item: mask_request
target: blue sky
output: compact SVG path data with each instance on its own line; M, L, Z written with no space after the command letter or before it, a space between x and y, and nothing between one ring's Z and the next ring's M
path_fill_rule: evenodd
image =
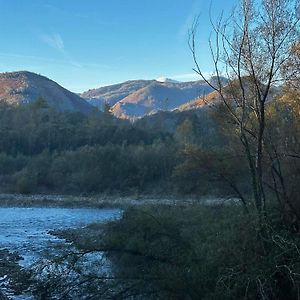
M195 16L200 13L199 42L201 61L206 72L211 72L211 67L207 59L209 53L207 43L210 31L209 16L210 0L199 0L0 0L1 13L0 24L0 72L26 70L42 74L56 81L65 87L75 92L80 92L88 89L131 79L153 79L163 76L185 81L197 79L192 70L193 64L187 43L187 32ZM236 2L235 0L212 0L212 14L217 17L222 10L229 11Z

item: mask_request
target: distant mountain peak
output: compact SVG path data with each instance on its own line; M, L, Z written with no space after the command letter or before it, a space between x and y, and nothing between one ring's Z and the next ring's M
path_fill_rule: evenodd
M156 81L163 83L178 83L179 81L174 80L170 78L164 77L163 76L156 79Z

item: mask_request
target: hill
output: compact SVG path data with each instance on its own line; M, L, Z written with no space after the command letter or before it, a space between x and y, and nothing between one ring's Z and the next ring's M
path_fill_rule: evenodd
M124 98L140 89L145 87L155 81L151 80L130 80L125 82L117 84L111 85L89 90L81 94L80 96L87 100L91 104L101 109L103 108L104 102L112 106Z
M53 81L43 76L31 72L23 71L18 72L2 73L0 75L0 102L4 102L11 105L19 105L31 103L39 98L43 98L47 102L49 106L54 108L59 111L79 111L85 113L87 113L92 110L92 106L79 96L69 91Z

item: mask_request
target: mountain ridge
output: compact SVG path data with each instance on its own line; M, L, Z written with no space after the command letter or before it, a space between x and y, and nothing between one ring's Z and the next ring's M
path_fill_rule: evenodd
M132 119L139 118L149 114L151 114L161 110L172 110L181 105L198 98L199 96L206 95L212 91L212 89L204 80L184 82L169 81L167 80L162 82L157 80L131 80L126 82L90 90L81 94L89 103L101 109L107 104L111 107L111 111L117 118Z

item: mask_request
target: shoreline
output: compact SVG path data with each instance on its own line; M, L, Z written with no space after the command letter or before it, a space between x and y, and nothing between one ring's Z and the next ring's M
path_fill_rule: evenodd
M125 208L130 206L149 205L187 205L200 201L195 198L184 199L184 197L180 197L168 196L164 197L154 196L143 196L139 197L135 196L103 195L91 196L56 195L38 194L30 195L20 194L0 194L0 207L40 207L57 208L55 207L64 208Z
M210 196L187 197L170 195L161 197L154 195L131 196L109 195L82 196L62 195L36 194L32 195L0 193L0 207L32 207L65 208L122 208L145 205L160 205L175 206L179 205L183 206L196 204L219 205L230 202L236 202L237 198L225 198Z

